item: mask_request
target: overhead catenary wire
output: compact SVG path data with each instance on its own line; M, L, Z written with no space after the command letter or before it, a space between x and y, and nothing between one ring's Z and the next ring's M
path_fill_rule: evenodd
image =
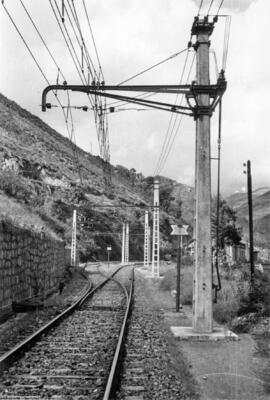
M106 108L106 100L104 100L99 96L95 95L93 97L94 115L95 123L97 130L100 149L100 154L104 161L108 163L110 160L110 155L108 133L108 124L107 115L103 115L103 109ZM88 70L91 72L91 66L94 73L91 73L92 77L94 83L95 83L95 79L98 80L99 76L97 73L90 55L86 45L76 8L73 0L72 1L72 7L69 2L71 1L67 0L67 3L76 26L80 37L80 42L74 28L74 26L68 13L68 11L66 8L66 12L73 30L82 54L82 63L84 58L88 66ZM84 76L83 65L81 65L81 69ZM102 70L101 66L99 61L99 70L103 71ZM89 80L85 83L89 84ZM93 38L93 31L92 36Z
M197 16L199 16L203 3L204 0L201 0L198 11Z
M167 145L167 142L171 125L173 119L174 119L177 117L173 114L171 114L168 127L166 133L162 146L161 152L159 157L154 175L156 175L159 169L160 164L162 160L166 150L165 149ZM188 59L189 53L188 51L186 54L186 56L183 68L181 75L180 82L179 84L181 84L183 79L184 74ZM177 94L175 102L175 106L176 105L179 95Z
M181 115L180 119L177 126L176 125L176 119L175 119L171 133L169 138L167 142L165 150L163 151L163 155L155 171L155 175L161 174L160 173L164 167L170 153L177 134L179 130L181 123L182 123L183 115ZM190 66L187 77L186 82L187 83L190 78L196 54L194 53ZM180 103L181 106L184 98L184 95L182 95ZM174 135L173 133L174 130Z
M213 55L213 56L215 68L216 78L220 77L219 76L219 72L217 58L216 53L214 49L210 49L209 53Z
M50 5L52 10L58 26L68 49L70 55L72 59L73 63L82 83L83 83L82 77L80 69L79 69L73 54L62 27L57 15L56 11L52 3L52 0L49 0ZM60 14L61 16L61 13Z
M183 115L181 115L177 126L173 135L169 146L166 154L159 169L159 173L161 172L165 165L167 161L168 157L170 153L175 140L180 127L183 119ZM187 79L187 81L189 80L194 62L195 58L195 52L194 54L191 65L189 71ZM184 97L185 96L182 96L182 100L181 103L181 105Z
M225 22L224 43L223 46L222 69L225 71L226 70L228 51L229 44L230 30L231 20L231 16L227 16Z
M93 81L97 76L97 72L96 72L94 64L91 58L87 47L85 43L85 41L79 21L79 20L74 3L72 1L72 5L71 7L70 2L71 1L67 0L67 3L70 9L71 17L69 14L68 10L66 9L69 21L72 27L72 29L82 53L82 64L84 59L86 63L89 73L91 77ZM76 25L81 41L82 42L80 42L77 34L74 27L74 24ZM71 16L73 17L74 23L72 21Z
M209 15L213 4L214 0L211 0L207 13L207 15Z
M20 2L27 15L31 22L38 35L45 47L55 65L57 69L57 70L65 81L66 81L66 79L63 73L54 56L50 50L44 38L41 34L36 24L30 14L28 10L22 0L20 0Z
M221 0L221 2L217 11L217 15L219 15L220 10L224 2L224 0Z
M56 2L56 0L54 0L55 8L51 1L53 0L49 0L49 2L58 26L63 37L67 47L76 69L79 77L83 85L85 85L88 83L86 79L84 74L81 72L79 59L73 44L66 26L64 25L64 29L62 28L61 23L61 12ZM99 132L100 128L99 127L97 114L94 101L90 95L87 96L91 105L94 109L94 120L98 134L98 138L99 136Z
M117 85L119 86L147 72L174 58L188 50L188 48L186 48L166 58L142 71L121 82Z
M166 58L146 69L134 75L122 82L118 84L119 86L143 74L160 65L161 65L167 61L168 61L189 50L190 49L186 48ZM134 97L137 98L145 98L145 99L149 97L155 96L159 93L153 92L154 93L144 92ZM116 101L114 102L108 103L108 106L113 106L111 105L120 104L122 105L128 102L122 101Z
M45 73L41 67L35 56L32 51L18 27L8 10L6 8L3 2L2 3L2 4L9 18L16 30L31 56L42 75L48 85L50 85L50 83ZM22 1L21 2L21 3L37 32L45 47L46 48L58 69L59 72L60 68L57 63L51 52L39 31L38 30L29 12L24 5ZM72 141L72 130L74 135L74 127L72 127L70 132L68 121L64 108L55 91L53 91L53 93L59 105L59 106L62 110L64 117L67 131L69 139ZM72 124L73 126L73 121Z
M100 72L103 80L105 80L101 65L100 60L99 54L98 53L96 44L93 32L91 25L89 16L85 2L85 0L83 0L83 5L87 20L90 33L93 43L97 59L99 67Z
M78 30L78 28L76 23L76 19L73 23L72 19L72 15L74 20L75 17L73 15L73 11L69 2L69 0L67 4L68 4L70 8L70 11L65 7L67 18L69 22L76 40L81 52L81 59L80 68L83 75L84 75L84 61L86 62L88 70L89 75L91 75L91 78L94 79L94 75L92 71L91 64L86 51L84 41L82 38L80 42L80 40L77 31L76 33L75 24ZM80 32L79 30L79 35L81 36Z

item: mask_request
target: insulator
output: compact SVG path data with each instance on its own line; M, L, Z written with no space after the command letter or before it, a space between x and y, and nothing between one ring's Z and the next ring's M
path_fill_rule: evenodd
M88 107L87 106L83 106L82 109L84 111L88 111Z
M64 80L63 85L67 85L67 81L65 81Z
M112 114L115 110L115 107L109 107L110 114L111 112Z
M188 43L188 48L192 47L192 42L190 40Z
M46 107L47 109L51 109L52 107L51 103L46 103Z

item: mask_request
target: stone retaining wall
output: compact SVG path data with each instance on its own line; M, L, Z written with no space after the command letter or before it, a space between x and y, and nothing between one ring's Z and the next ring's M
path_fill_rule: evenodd
M51 289L58 286L59 281L63 276L65 268L65 246L64 242L55 240L44 235L44 233L38 233L22 228L16 227L6 222L0 222L0 314L10 309L13 301L19 302L38 294L43 295Z

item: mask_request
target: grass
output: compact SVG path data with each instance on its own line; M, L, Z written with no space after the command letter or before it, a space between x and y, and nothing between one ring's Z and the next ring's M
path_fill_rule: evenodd
M245 326L240 328L248 331L260 316L265 317L270 316L270 279L258 271L255 274L255 299L253 303L250 302L249 291L249 273L247 270L247 265L243 264L233 268L221 269L221 279L222 287L218 294L217 303L213 303L213 317L216 322L230 326L235 318L242 315L251 315L244 323ZM180 299L182 305L192 305L193 291L193 270L192 266L183 266L181 268ZM176 289L176 264L170 265L163 265L161 269L163 276L160 286L160 290L170 292Z
M193 270L192 266L185 266L185 265L181 267L180 293L180 300L181 304L186 305L192 305L192 301L193 289L192 285L193 277ZM163 274L163 278L160 284L160 289L164 291L169 291L176 290L176 285L177 277L176 270L176 266L177 265L173 264L168 266L163 266L161 269L161 274Z

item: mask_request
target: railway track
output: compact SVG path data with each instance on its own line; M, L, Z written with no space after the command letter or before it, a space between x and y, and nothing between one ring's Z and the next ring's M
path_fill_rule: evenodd
M126 328L126 324L131 301L132 288L129 295L125 285L111 276L93 290L87 293L75 304L37 332L24 343L0 358L0 366L2 373L0 380L0 399L19 399L75 399L79 400L109 398L115 385L115 379L118 361ZM117 278L118 271L113 273ZM133 287L133 279L131 279L131 287Z
M66 296L63 304L58 301L54 305L54 301L49 299L49 305L45 302L44 308L34 311L25 311L18 314L18 325L14 322L11 324L9 329L12 329L12 333L8 332L0 332L0 357L2 356L18 344L24 341L38 330L42 326L47 322L53 319L57 315L61 313L77 300L81 298L91 289L93 284L90 276L81 269L77 269L76 274L82 278L76 281L76 286L73 285L73 292Z

